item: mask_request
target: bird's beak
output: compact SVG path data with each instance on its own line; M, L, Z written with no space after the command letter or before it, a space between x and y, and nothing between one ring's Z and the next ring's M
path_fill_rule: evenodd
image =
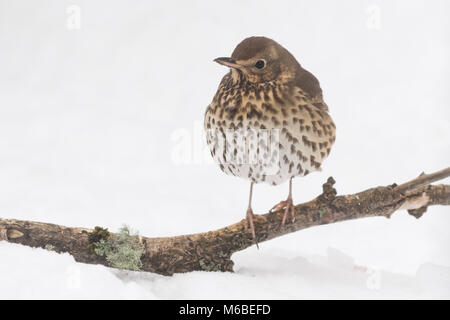
M216 62L222 65L227 66L231 68L238 68L241 66L235 62L236 61L231 58L227 57L220 57L215 59L214 58L214 62Z

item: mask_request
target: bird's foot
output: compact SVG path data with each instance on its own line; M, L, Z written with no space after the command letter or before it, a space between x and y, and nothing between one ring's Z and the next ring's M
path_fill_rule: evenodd
M271 208L269 212L272 213L280 210L285 209L288 204L288 200L285 200L281 201L276 205Z
M259 248L258 243L256 237L255 229L253 220L254 216L254 214L251 208L249 208L246 213L245 229L247 232L250 227L250 233L251 231L253 240L259 250Z
M288 217L288 215L291 219L292 224L295 220L295 207L294 207L292 198L288 198L287 200L283 201L282 201L271 209L270 212L273 212L278 211L284 209L284 214L282 220L281 226L282 228L285 224Z

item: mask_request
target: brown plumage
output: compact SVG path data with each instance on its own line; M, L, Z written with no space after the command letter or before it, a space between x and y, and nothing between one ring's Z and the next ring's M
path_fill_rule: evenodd
M275 209L285 208L285 212L282 225L284 225L288 214L293 221L295 214L292 199L292 177L303 176L313 171L320 170L321 163L328 155L335 140L335 126L328 112L328 107L324 101L319 82L313 74L302 68L292 54L276 42L266 37L252 37L244 40L236 47L230 58L217 58L215 61L232 69L223 78L215 95L205 114L205 127L207 134L207 142L213 157L225 173L247 179L251 181L249 205L247 212L246 219L256 243L251 202L253 184L263 182L276 185L289 180L290 184L288 199L273 208Z

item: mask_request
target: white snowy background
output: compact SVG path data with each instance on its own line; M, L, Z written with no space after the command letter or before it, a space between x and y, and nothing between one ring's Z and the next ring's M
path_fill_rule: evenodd
M212 230L239 221L245 214L249 182L225 175L210 160L202 134L203 113L227 69L212 62L215 57L230 55L236 44L249 35L263 35L273 38L290 50L304 67L318 76L337 128L337 141L321 172L294 181L294 201L300 203L316 197L327 177L333 175L339 195L356 192L379 185L403 182L420 174L447 168L450 157L450 26L448 1L227 1L100 1L0 0L0 217L91 227L99 225L115 232L124 222L145 236L168 236ZM370 218L308 229L267 242L234 255L235 273L194 272L167 277L149 273L120 272L102 266L79 264L69 255L0 242L0 298L194 298L450 298L450 210L446 207L431 207L419 221L402 210L389 219ZM275 186L257 185L254 191L254 211L261 214L287 196L288 185Z

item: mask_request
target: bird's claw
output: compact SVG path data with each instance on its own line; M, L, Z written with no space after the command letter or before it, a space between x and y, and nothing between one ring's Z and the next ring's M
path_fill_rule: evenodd
M285 211L282 219L281 226L282 228L285 224L288 216L289 215L291 219L291 223L293 223L295 220L295 207L294 207L292 198L288 198L285 202L286 202L286 205L284 207Z
M271 208L269 212L272 213L280 210L285 209L288 204L288 200L285 200L281 201L276 205Z

